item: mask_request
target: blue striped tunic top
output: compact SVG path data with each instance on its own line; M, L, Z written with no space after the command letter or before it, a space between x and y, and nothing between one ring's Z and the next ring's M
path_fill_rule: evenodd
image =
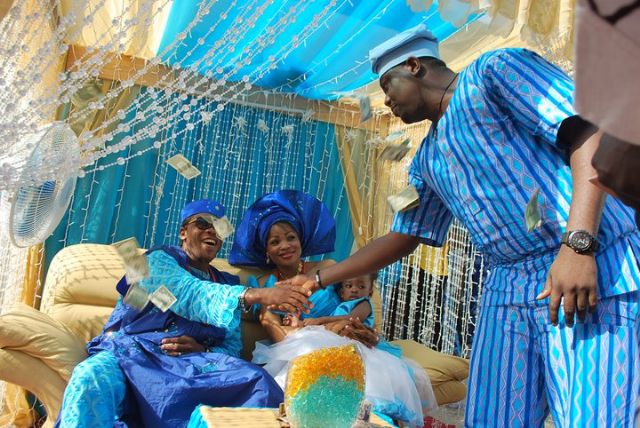
M484 54L460 73L457 86L444 115L430 130L416 153L409 171L409 182L415 186L420 196L420 205L412 210L397 213L391 231L421 237L426 244L442 245L453 217L458 218L469 231L472 241L484 256L488 270L484 288L484 305L545 304L534 299L543 288L550 267L559 249L561 237L566 228L572 193L572 181L567 149L556 138L561 122L573 114L573 81L558 68L531 51L520 49L503 49ZM603 298L637 290L640 280L638 261L640 254L640 235L635 224L632 211L610 196L606 201L598 234L600 245L597 256L599 296ZM538 190L542 225L528 233L525 221L525 209L531 197Z

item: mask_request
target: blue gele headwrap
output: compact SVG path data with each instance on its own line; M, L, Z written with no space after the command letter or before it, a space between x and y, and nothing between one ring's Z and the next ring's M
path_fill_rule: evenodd
M180 220L181 224L184 224L185 220L192 216L196 214L208 213L218 218L222 218L225 214L225 207L217 201L213 200L202 199L188 203L182 210L180 216Z
M328 208L319 200L313 196L297 190L280 190L261 197L249 207L236 230L233 245L228 258L229 263L233 265L254 266L264 268L270 267L266 262L266 244L269 231L274 224L281 222L289 223L296 231L301 241L302 257L327 253L334 250L336 234L335 227L335 221Z

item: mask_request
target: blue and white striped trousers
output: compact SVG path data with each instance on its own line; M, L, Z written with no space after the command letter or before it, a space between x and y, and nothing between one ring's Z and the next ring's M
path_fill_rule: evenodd
M558 327L550 325L547 305L537 306L483 306L473 345L465 425L471 427L540 427L550 411L556 428L599 427L633 427L637 415L640 386L640 333L639 322L640 292L633 292L601 300L593 314L588 314L584 322L577 320L572 328L566 327L562 313Z

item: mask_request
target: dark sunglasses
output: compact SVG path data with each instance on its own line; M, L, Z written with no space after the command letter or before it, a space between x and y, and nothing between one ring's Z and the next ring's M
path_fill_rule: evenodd
M211 228L214 228L214 225L212 223L201 217L197 217L197 218L187 223L185 226L193 223L198 229L203 230L207 230Z

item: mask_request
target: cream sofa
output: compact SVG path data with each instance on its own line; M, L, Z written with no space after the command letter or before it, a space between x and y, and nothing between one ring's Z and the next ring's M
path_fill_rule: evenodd
M54 257L47 274L40 311L21 304L11 309L0 317L0 379L19 386L33 393L43 404L50 417L46 425L50 425L59 412L64 389L76 364L86 358L85 343L100 333L118 298L115 285L125 272L120 258L111 246L95 244L79 244L64 248ZM462 382L468 375L468 360L443 355L412 341L397 341L404 353L425 367L431 378L437 400L441 404L458 401L464 398L467 389ZM241 323L243 339L242 357L249 360L256 341L265 338L266 334L258 322L247 319ZM217 268L240 276L243 282L249 274L259 275L260 271L233 267L222 259L216 259L211 263ZM376 291L373 304L377 308L376 319L381 319L379 295Z

